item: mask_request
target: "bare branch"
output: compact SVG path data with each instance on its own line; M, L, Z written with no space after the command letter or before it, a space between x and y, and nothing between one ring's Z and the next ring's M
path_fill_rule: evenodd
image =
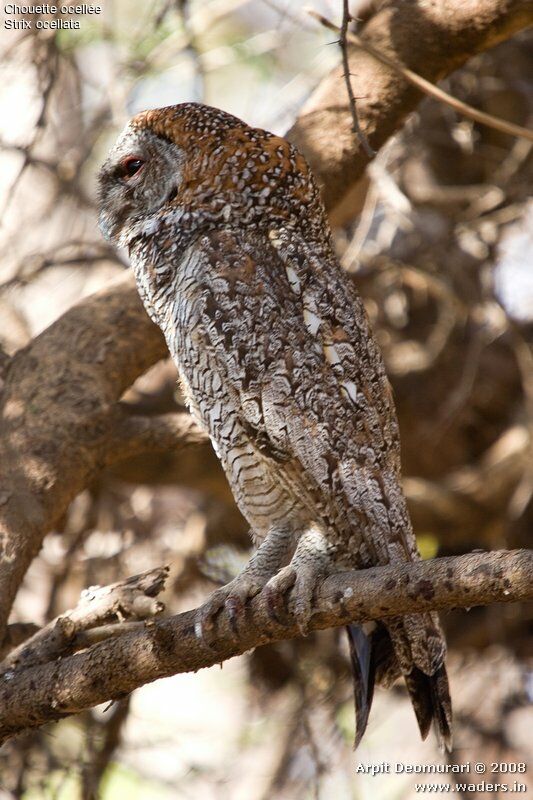
M16 667L28 667L52 661L69 654L89 644L122 633L121 625L113 624L103 625L103 623L121 623L124 619L143 620L164 611L164 605L154 598L163 590L168 573L168 568L156 568L105 587L91 587L84 591L76 607L53 620L9 653L0 666L0 674ZM92 631L92 636L80 635Z
M350 111L353 122L353 130L369 159L372 159L376 154L370 145L360 125L357 112L356 100L351 82L350 70L347 41L349 37L348 26L351 19L348 4L348 0L343 0L343 17L340 32L339 44L341 50L344 75L349 102ZM318 18L318 15L312 14L314 16Z
M314 11L308 13L327 28L340 34L340 40L343 44L343 62L345 62L345 73L349 89L350 109L353 117L355 110L355 100L349 77L349 68L346 53L346 41L362 49L392 69L425 94L449 106L464 116L501 132L533 142L533 131L513 123L480 111L456 98L433 84L388 56L379 49L365 42L361 38L347 30L347 0L344 0L345 8L341 30L324 16ZM360 133L359 123L356 121L356 131ZM366 150L370 158L375 152Z
M367 46L373 47L428 81L436 83L465 63L471 57L492 47L533 24L533 5L527 0L438 0L430 4L385 0L364 26L358 38ZM363 205L365 193L358 184L369 161L368 156L354 138L352 130L353 123L347 97L342 63L325 78L303 108L287 137L303 151L322 184L324 200L328 209L335 209L334 220L352 219ZM356 95L362 95L357 102L357 112L360 126L376 151L402 126L409 113L414 110L424 95L393 68L387 66L360 48L353 48L349 61Z
M236 634L225 611L220 614L211 645L197 635L196 611L191 611L157 622L142 630L102 642L85 651L49 664L6 672L0 682L0 743L15 734L112 699L119 699L145 683L181 672L194 671L223 661L257 646L280 640L296 638L299 634L298 627L292 614L288 612L283 624L272 620L264 596L258 595L250 604L240 629ZM361 621L437 609L472 606L533 599L533 550L478 553L338 574L325 579L319 590L310 626L311 630L340 626L352 621Z
M88 485L110 458L109 444L116 426L122 424L124 413L119 404L120 397L136 378L168 353L162 335L143 310L132 280L129 276L75 306L10 360L0 401L0 642L13 599L27 567L40 548L43 537L56 523L74 497Z
M170 450L181 447L205 443L209 441L208 435L198 427L188 412L171 413L152 416L132 415L125 414L118 424L114 428L108 440L106 460L107 465L112 465L122 460L149 452Z

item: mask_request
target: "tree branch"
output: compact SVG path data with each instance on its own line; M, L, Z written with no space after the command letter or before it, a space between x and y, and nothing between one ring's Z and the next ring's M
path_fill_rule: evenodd
M340 30L333 26L329 26L340 34L339 43L341 51L344 77L349 104L353 125L353 130L368 158L372 159L376 154L370 146L366 137L360 126L358 117L356 100L351 82L348 47L348 40L351 35L348 30L349 23L352 19L349 10L349 5L348 0L343 0L343 16ZM310 11L308 12L323 24L325 24L325 18Z
M0 666L0 676L8 670L20 667L26 668L56 660L104 638L120 634L123 620L143 620L164 611L164 605L154 598L163 590L168 573L168 568L156 568L122 581L103 587L92 587L84 591L76 607L54 619L9 653Z
M143 684L178 673L197 670L221 662L255 647L279 640L295 638L300 634L294 617L289 612L282 624L271 620L264 597L259 594L247 607L245 618L238 632L234 632L225 610L220 614L211 645L198 636L195 610L183 613L120 637L102 642L82 652L53 663L5 673L0 681L0 743L13 735L112 699L120 699ZM310 629L315 630L356 622L431 610L533 599L533 550L522 550L472 554L337 574L324 580L318 591Z
M208 435L198 427L189 413L185 412L149 416L125 414L112 431L107 446L106 465L110 466L120 461L150 452L157 451L166 451L175 449L179 442L179 447L208 443L209 439Z
M348 69L347 42L362 49L379 61L392 69L425 94L449 106L464 116L501 132L533 142L533 130L529 129L478 110L439 88L416 73L390 58L383 52L347 30L348 19L347 14L347 0L344 0L344 12L342 25L340 29L323 15L311 10L308 13L325 27L340 35L340 41L343 53L344 74L349 96L351 113L354 121L354 128L367 155L371 158L376 154L370 149L359 125L355 105L355 99L351 85Z
M527 0L443 0L422 4L415 0L385 0L359 33L360 41L434 84L461 66L474 55L492 47L533 24L533 5ZM344 68L342 63L324 79L303 108L286 136L303 151L322 184L325 203L338 222L348 213L352 219L362 207L367 188L357 185L370 159L352 132L353 122L344 79ZM380 62L373 56L361 49L354 49L349 60L352 85L358 98L357 113L359 124L372 148L376 151L402 126L408 114L414 110L424 95L394 69Z
M111 459L119 457L115 432L121 430L125 415L118 402L124 391L155 362L167 355L163 336L142 309L132 278L129 274L122 280L75 306L12 358L8 365L0 404L0 642L5 634L5 624L16 592L29 564L40 548L44 535L53 527L77 494L84 489Z

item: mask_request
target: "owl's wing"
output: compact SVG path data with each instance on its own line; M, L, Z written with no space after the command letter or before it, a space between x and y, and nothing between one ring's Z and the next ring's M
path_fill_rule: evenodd
M222 372L237 397L243 424L260 454L285 464L287 480L313 502L326 509L328 522L352 531L361 531L362 562L372 564L416 556L403 496L399 481L399 442L390 389L376 343L371 336L362 302L341 272L332 251L326 246L314 248L291 231L276 230L264 235L253 232L224 230L207 233L199 242L204 265L201 282L202 327Z
M203 238L201 245L205 269L203 325L207 343L236 399L235 403L248 436L262 457L275 460L281 478L329 529L335 529L349 563L360 567L419 558L400 482L398 433L391 393L377 345L371 335L362 302L343 275L329 247L315 248L290 231L273 231L269 236L243 232L219 231ZM404 673L423 737L434 719L442 741L449 743L451 711L444 661L445 645L436 614L425 613L387 620L386 650L394 649L393 665ZM374 637L361 648L362 634L352 639L352 657L355 669L358 738L363 733L371 700L373 677L379 673ZM375 636L384 633L379 624Z

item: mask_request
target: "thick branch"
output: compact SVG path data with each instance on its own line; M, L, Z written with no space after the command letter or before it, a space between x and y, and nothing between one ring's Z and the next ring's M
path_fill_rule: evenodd
M124 415L117 401L136 378L167 353L162 335L144 313L130 275L106 290L78 304L12 358L7 369L0 407L0 642L14 596L29 564L40 548L43 537L63 514L73 498L88 485L101 468L112 459L110 449L116 429L120 431Z
M211 646L198 637L195 624L196 612L192 611L172 617L116 639L110 639L85 651L50 664L13 671L4 675L0 685L0 742L28 728L33 728L111 699L119 699L145 683L181 672L194 671L223 661L257 646L278 640L296 638L299 634L294 617L288 613L284 625L271 620L265 600L260 594L251 602L238 633L234 634L225 611L220 615ZM361 621L429 610L533 599L533 550L470 554L464 556L343 573L327 578L320 587L310 630L343 625L350 621Z
M361 31L360 38L366 43L435 84L474 56L533 24L533 5L527 0L438 0L432 3L421 3L416 0L387 0ZM305 154L323 185L325 204L331 211L344 201L349 203L351 217L359 210L364 191L358 201L349 197L365 170L369 157L352 131L353 123L344 80L344 71L341 65L327 76L311 97L287 135ZM354 50L350 57L350 71L354 93L357 97L357 115L360 127L374 150L379 150L392 134L402 126L407 115L415 109L424 95L395 71L361 50ZM336 216L342 216L342 211L337 209Z
M125 414L112 431L107 447L106 465L110 466L120 461L150 452L157 451L168 451L176 448L177 444L183 446L203 444L209 441L208 435L198 427L189 413L185 412L177 412L153 416L129 415Z

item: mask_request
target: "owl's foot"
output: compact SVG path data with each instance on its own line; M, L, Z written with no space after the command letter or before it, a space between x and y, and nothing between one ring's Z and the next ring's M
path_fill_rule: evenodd
M270 579L276 573L287 556L291 543L292 534L290 529L283 528L270 531L243 571L233 580L213 593L199 610L198 615L199 634L205 639L214 628L216 616L224 607L227 611L232 629L236 634L238 627L238 623L243 616L246 603L260 592Z
M280 624L286 608L295 616L300 632L305 635L312 615L314 595L317 585L330 569L332 556L328 542L322 531L313 528L301 535L290 563L279 569L290 544L290 532L278 532L269 534L241 574L225 586L215 591L199 611L199 625L202 637L206 639L215 626L216 615L225 607L233 632L237 633L239 621L243 618L246 602L264 590L270 617Z
M214 591L198 612L202 637L211 632L215 626L215 620L218 613L225 607L232 629L236 634L239 620L243 616L246 602L259 594L268 580L268 576L264 576L263 580L245 570L226 585Z
M301 633L306 636L313 609L313 604L316 587L329 570L331 562L330 547L324 535L321 531L314 529L303 534L300 538L295 552L290 564L280 570L267 584L264 590L266 596L270 614L276 621L280 621L280 613L288 601L288 609L295 617Z
M282 609L288 604L288 610L293 613L301 633L306 635L312 612L314 593L317 582L321 575L311 568L302 568L296 569L291 563L282 569L269 581L264 590L266 596L270 614L277 622L281 622Z

